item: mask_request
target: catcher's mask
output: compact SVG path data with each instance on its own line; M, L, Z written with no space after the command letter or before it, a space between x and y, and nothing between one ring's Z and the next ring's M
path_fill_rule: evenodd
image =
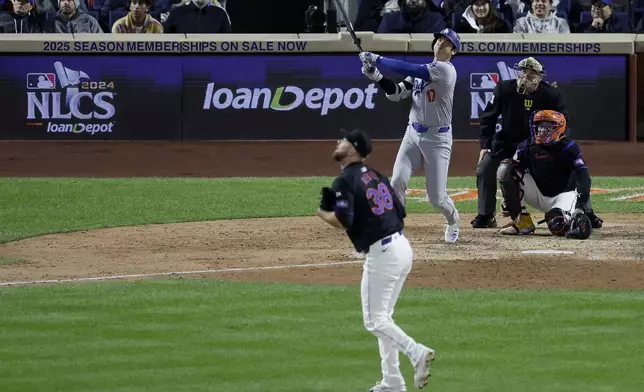
M534 92L543 78L545 72L542 64L532 57L529 57L522 60L513 67L518 70L517 77L517 92L520 94L526 95Z
M533 143L538 144L552 144L557 142L563 138L566 127L566 120L564 114L551 110L544 110L534 112L530 120L530 130Z

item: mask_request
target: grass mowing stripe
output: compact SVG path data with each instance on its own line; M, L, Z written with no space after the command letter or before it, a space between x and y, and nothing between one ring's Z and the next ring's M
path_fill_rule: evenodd
M234 178L230 179L160 178L90 179L7 178L1 179L0 208L0 243L41 234L107 227L161 223L257 217L302 216L313 215L319 202L319 189L332 181L330 177L309 177L305 178ZM609 200L611 194L599 194L592 197L595 210L599 212L644 212L644 201L613 202ZM619 178L609 177L593 178L593 186L601 188L627 188L644 186L644 178L630 177ZM471 177L449 178L449 188L475 188L475 179ZM407 206L410 213L434 211L427 202L412 202ZM464 212L476 212L476 201L457 202L460 210ZM424 189L424 178L414 177L410 183L410 188Z
M123 391L296 391L330 391L365 390L378 379L380 366L375 338L363 330L358 287L247 283L204 280L167 279L150 281L23 287L0 291L0 341L0 375L4 390L15 391ZM644 291L598 291L442 290L409 288L402 292L395 319L411 335L437 349L438 358L433 369L432 388L448 392L475 391L639 391L644 377L639 370L644 367L643 344L640 338ZM411 383L411 367L405 357L400 360L407 379Z

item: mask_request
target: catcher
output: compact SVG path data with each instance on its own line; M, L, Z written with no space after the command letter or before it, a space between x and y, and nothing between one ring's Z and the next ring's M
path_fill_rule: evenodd
M585 211L591 188L591 179L580 149L577 143L565 137L566 119L562 113L551 110L535 111L530 120L530 128L531 138L520 143L512 159L505 159L501 163L497 176L502 192L505 206L513 222L505 227L500 232L505 235L532 234L535 230L535 225L525 207L524 202L545 214L545 219L537 223L546 222L551 233L569 238L586 239L591 235L592 229L591 222Z

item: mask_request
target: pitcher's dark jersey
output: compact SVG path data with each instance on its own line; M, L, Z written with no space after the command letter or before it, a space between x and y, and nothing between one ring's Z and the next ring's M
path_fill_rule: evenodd
M336 217L347 229L347 233L357 252L367 252L370 245L383 238L402 230L404 226L403 220L406 215L405 209L397 198L387 177L361 163L353 163L345 167L340 175L334 180L332 188L336 193L336 204L334 209Z

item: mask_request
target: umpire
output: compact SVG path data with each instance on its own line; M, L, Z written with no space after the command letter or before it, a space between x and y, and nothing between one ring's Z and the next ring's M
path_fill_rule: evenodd
M565 100L558 88L542 80L545 73L543 65L533 57L527 57L514 66L519 71L516 79L503 81L496 86L492 97L486 107L481 120L481 131L479 140L481 149L476 173L477 179L478 201L478 214L471 223L473 228L489 228L498 227L495 217L496 207L497 179L496 173L502 160L512 158L519 143L524 140L530 138L529 120L532 113L539 110L554 110L568 116ZM593 228L600 228L603 221L593 213L590 198L586 207L587 214L591 221ZM496 133L497 119L502 115L502 130Z

